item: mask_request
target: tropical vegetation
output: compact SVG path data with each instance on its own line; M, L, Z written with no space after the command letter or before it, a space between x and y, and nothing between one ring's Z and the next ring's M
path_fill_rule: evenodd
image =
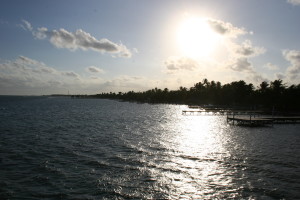
M300 111L300 84L296 85L295 84L288 86L280 79L269 82L265 81L261 82L256 88L252 83L248 84L242 80L229 83L223 85L218 81L210 81L204 78L203 81L197 83L192 87L188 88L180 86L178 90L160 89L156 88L141 92L137 92L131 91L123 93L122 92L116 93L111 92L92 95L95 98L103 98L116 99L120 100L153 103L167 103L176 104L199 105L237 106L241 106L255 108L274 109L284 111Z

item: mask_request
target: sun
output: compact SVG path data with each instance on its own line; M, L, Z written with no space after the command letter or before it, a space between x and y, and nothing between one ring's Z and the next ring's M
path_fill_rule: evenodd
M207 22L207 19L194 17L190 18L184 20L180 25L177 31L177 39L180 49L184 55L195 59L209 56L213 51L216 47L220 39L220 37L216 32L212 30Z

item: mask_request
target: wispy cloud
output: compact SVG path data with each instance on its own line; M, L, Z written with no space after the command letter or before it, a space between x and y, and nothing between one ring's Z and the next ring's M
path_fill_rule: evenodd
M104 70L95 66L90 66L86 68L87 71L91 73L98 73L103 74L104 72Z
M300 5L300 0L287 0L287 2L293 5Z
M0 20L0 24L9 24L7 20L1 19Z
M25 30L33 31L33 28L29 22L25 20L21 20L22 22L23 23L18 25Z
M34 37L41 40L44 39L48 39L52 45L58 48L64 48L69 50L74 51L78 49L85 50L91 50L103 53L109 53L114 55L118 55L120 57L131 57L132 55L131 51L127 47L121 43L115 43L105 38L101 39L97 39L90 34L81 29L79 29L74 32L70 32L62 28L58 30L49 30L44 27L38 28L35 30L28 21L22 20L23 24L20 26L26 30L31 31Z

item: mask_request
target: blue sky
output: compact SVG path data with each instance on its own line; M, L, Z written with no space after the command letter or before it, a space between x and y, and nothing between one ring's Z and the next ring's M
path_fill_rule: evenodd
M56 93L91 94L113 91L142 91L156 87L161 88L177 89L181 86L190 87L206 78L224 83L241 80L257 85L263 81L272 81L279 78L288 84L299 84L300 72L300 23L300 0L229 0L225 1L217 0L213 1L209 0L186 1L172 0L154 0L150 1L140 0L85 1L73 0L63 1L1 0L0 12L0 95L40 95Z

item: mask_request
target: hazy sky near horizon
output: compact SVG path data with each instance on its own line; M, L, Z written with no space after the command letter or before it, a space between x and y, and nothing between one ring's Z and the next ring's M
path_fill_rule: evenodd
M257 85L263 81L272 81L276 79L281 79L288 84L300 84L300 0L199 0L195 1L179 0L109 0L105 1L91 0L53 0L49 1L29 0L1 0L0 12L0 95L40 95L58 93L85 94L92 94L111 91L115 92L132 90L137 91L142 91L156 87L161 88L177 89L181 86L190 87L206 78L224 83L241 80Z

